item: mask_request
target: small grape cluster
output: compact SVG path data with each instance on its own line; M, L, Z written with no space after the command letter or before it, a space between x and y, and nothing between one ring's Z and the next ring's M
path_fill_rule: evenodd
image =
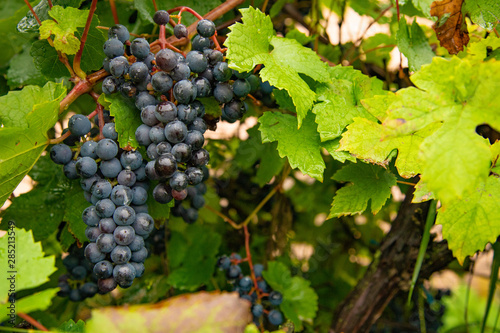
M85 257L83 248L78 248L74 243L69 250L69 254L63 259L63 263L69 274L64 274L60 276L58 285L60 289L58 295L62 297L70 297L68 298L75 303L94 296L98 291L97 280L96 276L92 273L92 267Z
M209 153L203 147L205 141L204 134L207 128L204 118L205 114L205 105L195 98L214 97L222 106L222 118L232 122L241 118L245 112L245 106L242 100L251 90L251 84L246 78L251 78L249 73L240 74L235 72L236 80L231 80L233 72L224 60L223 53L214 48L212 39L216 32L214 22L202 18L197 25L198 34L192 41L192 50L186 56L169 48L163 48L154 55L150 50L150 45L145 38L136 38L130 42L130 35L125 26L116 25L109 30L108 39L104 45L104 51L107 57L104 61L104 69L112 74L103 80L103 91L106 95L120 92L123 96L134 99L143 124L138 127L135 133L138 143L147 148L148 161L145 168L147 177L151 180L159 182L152 191L154 199L163 204L175 201L174 215L181 216L188 223L193 223L198 217L198 210L204 203L197 194L189 195L188 186L198 186L206 177L205 165L209 163ZM168 12L161 10L154 15L154 21L162 27L171 21ZM174 28L174 33L177 38L187 37L187 28L178 23ZM179 203L188 197L191 199L191 207L186 209ZM205 191L199 186L195 190L200 194Z
M154 228L154 220L148 213L146 202L148 197L147 190L149 185L142 156L138 151L127 151L119 148L116 141L117 137L113 121L103 125L103 139L96 141L91 139L76 147L76 153L65 143L54 145L49 154L55 163L64 165L64 174L71 179L81 178L80 182L85 198L93 205L83 210L82 219L87 226L85 233L90 243L84 249L85 256L93 266L93 272L98 279L97 283L100 293L106 293L116 288L117 284L124 288L130 286L134 278L142 276L144 269L143 263L149 253L144 246L144 240ZM86 116L74 115L69 119L68 128L73 136L83 137L90 132L92 124ZM107 114L104 120L112 121Z
M233 285L233 290L239 293L240 297L249 301L253 304L251 308L254 323L260 327L263 315L265 314L270 324L275 325L281 325L284 320L283 315L276 307L282 303L283 299L281 292L272 290L263 277L264 266L261 264L253 264L253 271L257 284L256 288L251 277L243 274L240 265L243 261L239 254L234 253L229 256L224 255L218 258L217 264L218 268L225 271L229 282Z

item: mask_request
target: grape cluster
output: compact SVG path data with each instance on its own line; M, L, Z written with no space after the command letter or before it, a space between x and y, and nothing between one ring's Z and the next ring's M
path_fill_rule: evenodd
M72 149L65 143L55 145L51 148L50 155L53 161L64 166L64 174L71 179L81 178L80 182L86 200L93 204L82 212L82 219L87 226L85 233L90 243L85 247L84 254L93 267L99 292L106 293L116 288L117 284L124 288L130 286L134 278L142 276L144 269L143 263L149 253L144 245L144 240L154 228L154 220L148 213L146 202L148 195L147 191L149 185L142 156L138 151L128 151L120 149L116 141L117 133L109 115L104 116L103 134L104 138L98 141L88 140L80 144L80 137L87 135L91 130L92 124L86 116L75 115L70 118L68 127L73 137L71 144L78 146ZM98 119L93 120L98 124Z
M224 255L218 258L217 264L218 268L225 271L227 279L233 286L233 290L238 292L241 298L250 301L252 305L251 309L254 323L260 327L262 318L265 315L270 324L275 325L280 325L284 322L283 314L276 308L282 303L283 299L282 294L277 291L273 291L264 279L262 273L265 267L261 264L253 264L253 270L257 284L257 288L255 288L253 280L250 276L242 274L242 270L239 264L243 261L239 254L234 253L229 256Z
M203 147L205 141L204 134L208 127L204 119L206 106L196 98L214 97L222 107L222 118L233 122L242 117L245 112L245 106L242 100L252 89L250 81L258 79L250 74L233 72L225 61L223 53L215 49L211 38L215 35L215 26L212 21L204 19L198 22L197 27L198 34L192 41L192 50L185 56L168 48L162 49L155 54L150 51L150 46L146 39L140 38L129 41L130 35L125 26L117 25L109 29L107 41L104 46L104 51L108 58L104 59L104 67L111 75L103 80L103 93L108 94L120 93L125 97L134 99L143 123L137 128L135 135L138 143L146 148L148 160L145 169L148 179L159 182L153 189L153 198L164 205L175 199L174 215L181 216L188 223L193 223L198 218L198 209L205 205L202 196L206 188L201 185L207 174L206 166L209 161L209 153ZM154 17L156 24L167 25L170 19L168 12L159 10ZM179 24L174 26L174 33L177 38L187 37L187 28ZM187 198L191 200L191 208L184 208L180 202Z
M98 292L97 279L93 273L92 275L92 267L86 259L85 257L83 248L78 248L74 243L69 250L69 255L63 259L63 263L69 274L63 274L59 279L59 285L60 290L57 294L62 297L69 297L70 301L77 302L92 297Z

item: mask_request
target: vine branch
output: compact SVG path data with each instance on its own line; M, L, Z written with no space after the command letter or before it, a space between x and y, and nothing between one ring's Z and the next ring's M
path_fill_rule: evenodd
M86 73L82 71L81 66L80 68L81 58L88 34L94 13L96 9L97 4L97 0L92 0L91 6L89 12L83 34L82 35L81 39L80 48L75 56L73 63L73 67L75 72L79 77L83 79L86 77Z

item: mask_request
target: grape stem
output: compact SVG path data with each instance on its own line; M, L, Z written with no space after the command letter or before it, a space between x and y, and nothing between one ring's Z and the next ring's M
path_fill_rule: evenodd
M256 279L252 260L250 248L250 234L248 230L248 226L246 224L243 226L245 237L245 248L248 261L248 266L249 264L251 278L253 282L255 290L257 294L258 298L260 298L260 289L258 288L257 279Z
M26 321L33 326L37 328L42 331L50 331L45 327L39 322L38 321L27 314L23 313L18 313L17 315Z
M96 9L97 4L97 0L92 0L91 6L89 12L84 30L84 31L81 38L80 48L75 56L73 63L73 68L75 72L79 77L83 79L86 77L86 73L80 68L81 58L88 34L94 13ZM116 12L116 7L115 10Z
M159 39L155 41L150 44L150 47L159 44L162 50L163 49L168 48L176 52L181 53L185 58L186 54L182 51L178 49L174 46L168 42L165 36L166 28L164 25L160 25Z
M52 2L53 1L49 0L48 1L49 8L52 8L53 6Z
M60 108L59 115L73 102L80 96L86 93L90 92L95 84L110 74L104 70L100 70L96 72L89 75L84 79L76 78L76 84L64 99L60 103Z
M158 6L157 8L156 0L152 0L155 11L155 12L158 11Z
M110 6L113 16L114 22L115 24L119 24L119 20L115 3L115 0L110 0Z
M37 22L39 25L40 27L42 23L41 22L38 16L31 5L28 0L24 0L25 3L28 7L31 12L35 18Z
M100 95L93 91L92 91L88 94L90 94L96 103L96 110L93 112L96 112L98 116L99 122L99 140L104 138L103 133L104 121L104 117L103 113L104 107L98 101L98 99Z

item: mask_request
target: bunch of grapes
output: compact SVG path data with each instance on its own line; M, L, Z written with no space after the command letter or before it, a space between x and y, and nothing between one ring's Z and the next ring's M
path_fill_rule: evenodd
M219 258L217 264L218 268L225 271L227 279L233 286L233 290L238 292L241 298L247 300L252 303L251 309L254 323L260 327L264 314L271 325L281 325L283 322L283 314L276 308L282 303L283 299L282 294L277 291L273 291L264 279L262 273L265 267L261 264L257 264L253 265L253 271L257 284L256 288L251 277L242 274L242 270L240 264L243 260L239 254L234 253L229 256L224 255Z
M83 248L78 248L74 243L69 250L69 255L63 259L63 263L69 274L63 274L59 279L59 285L60 290L57 294L62 297L69 297L70 301L77 302L92 297L98 292L97 279L93 273L92 275L92 269L85 257Z
M198 34L192 41L192 51L185 55L165 47L155 54L150 51L150 45L144 38L137 38L130 42L130 34L124 26L116 25L109 30L108 39L104 46L104 51L107 57L104 62L104 68L112 74L103 80L103 91L106 95L120 92L123 96L134 99L143 124L138 127L135 133L138 143L147 148L148 161L145 168L147 177L158 183L153 190L154 199L163 204L176 200L174 214L182 217L188 223L193 223L198 218L198 209L204 205L204 201L198 194L203 194L205 190L203 186L199 186L206 177L207 171L204 166L209 163L209 154L203 147L205 141L204 136L207 126L203 118L205 114L205 106L198 98L214 97L222 107L222 118L233 122L242 117L245 112L245 106L242 100L251 90L251 82L259 79L249 73L240 74L232 71L224 60L224 54L215 48L212 38L215 34L215 25L211 20L201 19L197 25ZM169 23L170 17L167 11L158 11L154 16L155 23L165 25ZM174 26L174 33L177 38L187 37L187 29L181 23ZM191 201L191 207L186 209L179 202L189 197ZM191 193L187 190L190 184L197 193ZM129 44L130 56L125 52Z
M66 142L75 146L73 149L65 143L54 145L49 154L55 163L64 165L64 174L71 179L81 178L80 182L85 197L92 205L83 211L82 218L87 227L85 233L90 242L85 248L84 253L93 268L100 294L116 289L117 284L124 288L130 286L134 278L142 276L144 269L143 263L149 253L144 246L144 240L154 228L154 221L147 212L148 182L142 157L138 151L127 151L119 148L116 141L117 135L113 121L103 125L103 139L96 141L90 135L92 124L86 116L74 115L69 120L68 127L73 137L71 142ZM81 137L88 139L84 143L79 142ZM107 114L103 120L112 121ZM98 124L98 119L93 120Z

